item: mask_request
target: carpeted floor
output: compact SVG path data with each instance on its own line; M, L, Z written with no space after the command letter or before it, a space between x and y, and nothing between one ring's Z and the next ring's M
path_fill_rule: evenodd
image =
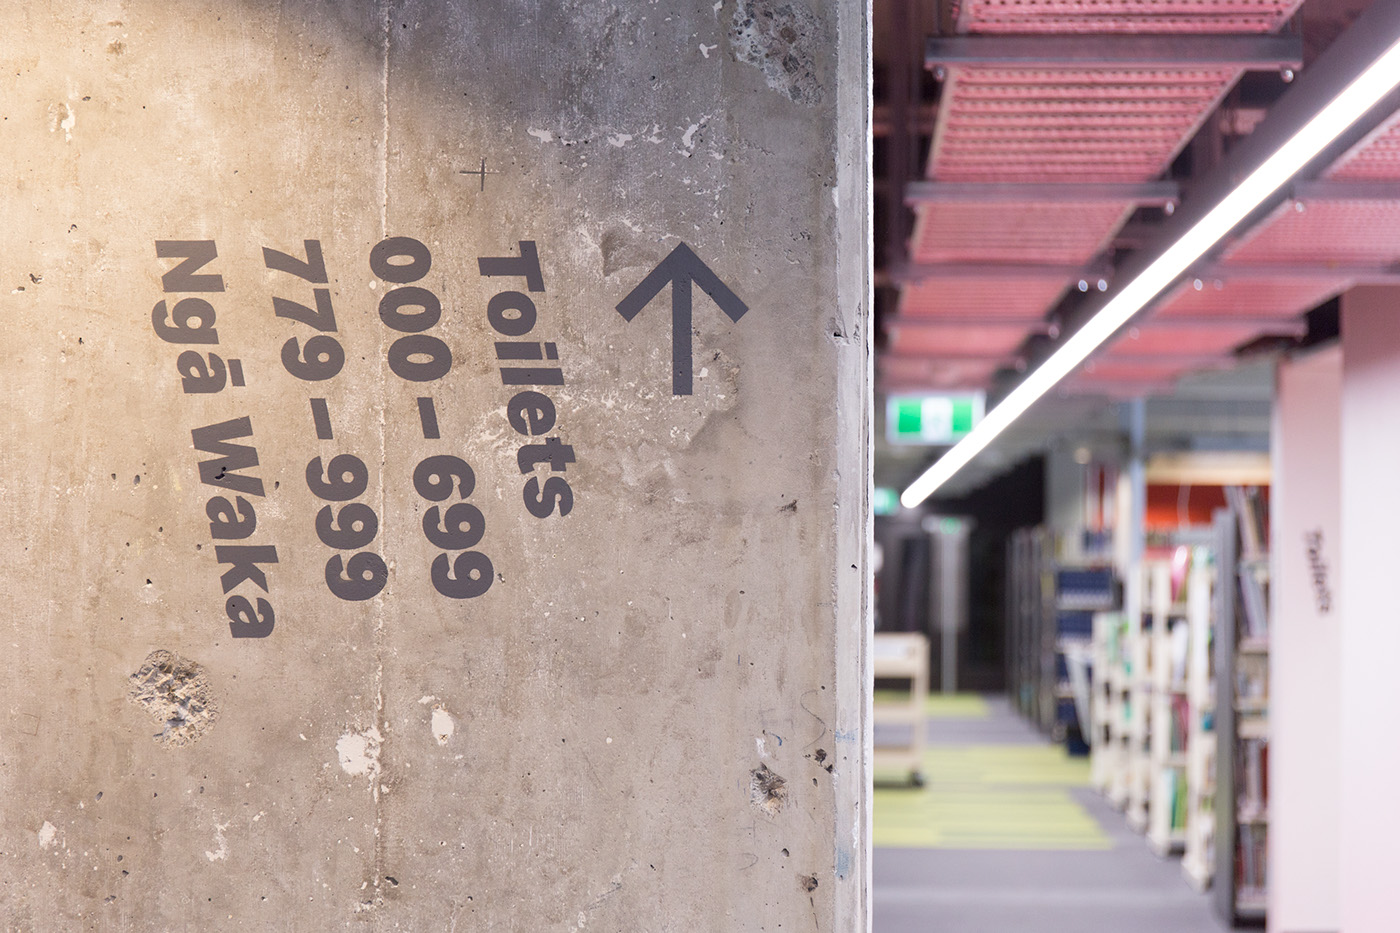
M1070 758L1012 712L1006 700L998 697L933 697L929 702L923 789L893 783L903 775L878 773L874 805L874 933L1218 933L1227 929L1213 914L1207 896L1195 893L1183 880L1178 859L1158 859L1148 849L1144 839L1126 829L1122 817L1087 787L1088 760ZM902 740L898 727L876 728L876 745Z

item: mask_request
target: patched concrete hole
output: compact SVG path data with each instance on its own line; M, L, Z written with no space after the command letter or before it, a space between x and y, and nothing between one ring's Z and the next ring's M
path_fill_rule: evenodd
M768 768L766 764L762 764L751 772L751 803L757 808L770 816L775 816L781 811L786 802L787 792L786 780Z
M760 69L770 87L784 94L797 103L812 105L821 102L824 93L811 50L820 32L820 23L810 9L800 2L774 2L770 0L739 0L734 10L729 37L737 59Z
M211 728L218 714L217 705L212 696L203 668L197 663L165 650L157 650L149 655L139 669L130 678L129 698L144 710L162 729L152 736L161 745L180 747L194 742Z

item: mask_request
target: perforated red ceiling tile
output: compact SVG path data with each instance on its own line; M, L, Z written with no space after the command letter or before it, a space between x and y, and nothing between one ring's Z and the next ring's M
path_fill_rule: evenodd
M1044 203L939 203L926 205L920 220L912 257L918 263L1086 263L1105 247L1108 233L1125 221L1133 209L1130 203L1086 204Z
M1189 363L1150 363L1129 359L1123 360L1106 356L1087 363L1076 375L1075 384L1092 384L1102 382L1122 383L1143 382L1155 384L1168 383L1190 369L1199 367Z
M1241 33L1273 31L1301 6L1302 0L964 0L958 21L961 27L971 32L1028 33Z
M939 133L929 160L929 176L946 181L1145 181L1159 176L1189 135L1238 77L1238 69L1126 69L1122 68L1076 69L968 67L952 69L942 95Z
M1222 281L1203 281L1201 289L1194 288L1194 282L1185 283L1164 299L1153 316L1153 320L1185 316L1244 316L1266 319L1292 319L1335 296L1350 284L1343 279L1289 278L1285 269L1277 273L1258 278L1232 278Z
M1400 112L1397 112L1358 145L1339 159L1324 173L1325 177L1334 179L1359 181L1400 180Z
M961 358L1008 359L1012 357L1024 338L1023 331L1015 327L986 327L962 325L921 326L898 326L892 335L890 349L898 354L934 357L941 359Z
M1147 182L1158 178L1239 77L1237 68L949 66L940 102L938 128L925 172L933 181L998 183ZM911 328L893 333L893 345L912 355L950 356L959 347L1013 346L1005 331L979 336L971 325L990 317L1026 320L1021 341L1097 257L1132 211L1130 204L1001 203L920 205L910 258L916 265L1001 263L1064 267L1057 274L1027 279L1019 275L968 280L951 271L903 288L900 317L947 320L965 326L965 332ZM1300 7L1302 0L967 0L953 5L960 32L979 33L1181 34L1264 33L1277 30ZM1254 307L1262 321L1289 313L1333 284L1311 280L1287 284L1265 283L1257 293L1231 288L1224 294L1173 296L1182 313L1247 315ZM1247 327L1145 336L1123 354L1225 353L1255 332ZM1184 366L1164 366L1139 359L1126 363L1102 360L1094 380L1102 384L1146 372L1147 379L1172 379Z
M1059 276L1041 279L1018 278L999 281L984 279L928 279L906 285L902 290L899 306L899 316L928 318L954 317L964 322L973 319L1011 319L1033 322L1042 320L1045 310L1057 300L1067 285Z
M1110 350L1116 359L1141 355L1155 356L1175 353L1189 355L1227 354L1235 348L1255 338L1260 332L1259 326L1250 324L1200 328L1170 327L1153 327L1149 320L1114 343Z
M991 361L967 360L940 361L936 366L925 360L892 356L881 356L878 367L879 387L882 391L901 390L938 390L975 389L987 387L999 364Z
M1389 264L1400 260L1400 201L1356 200L1290 202L1252 230L1227 253L1228 264L1328 264L1371 266Z

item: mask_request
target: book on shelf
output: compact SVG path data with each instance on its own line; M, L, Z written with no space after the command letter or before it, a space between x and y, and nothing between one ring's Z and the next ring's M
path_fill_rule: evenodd
M1241 740L1237 759L1240 776L1238 787L1237 818L1243 823L1252 823L1262 820L1267 812L1268 800L1268 739L1249 738Z
M1175 781L1174 794L1172 799L1171 826L1174 831L1185 830L1187 821L1187 813L1188 783L1183 774Z
M1248 824L1240 827L1236 850L1236 902L1253 903L1260 900L1267 887L1267 827L1261 824Z
M1183 688L1186 680L1190 638L1189 626L1183 619L1172 624L1169 629L1170 651L1170 681L1173 687Z
M1225 486L1227 504L1236 517L1242 546L1241 558L1245 560L1255 559L1265 554L1268 548L1267 508L1263 493L1258 487Z
M1187 587L1191 562L1191 549L1181 544L1175 549L1171 560L1170 581L1171 602L1175 604L1184 603L1187 597Z
M1236 660L1235 681L1235 694L1237 708L1265 711L1268 697L1268 658L1263 655L1239 655Z
M1266 584L1263 578L1263 568L1253 564L1246 564L1239 567L1240 597L1244 612L1242 635L1247 638L1261 640L1267 639L1269 635Z
M1171 698L1170 735L1170 750L1174 753L1183 753L1187 750L1190 727L1190 708L1186 696L1176 695Z

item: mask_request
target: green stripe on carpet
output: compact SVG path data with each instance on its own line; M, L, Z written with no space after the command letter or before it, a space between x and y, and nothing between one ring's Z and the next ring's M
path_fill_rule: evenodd
M932 718L982 719L988 717L989 709L984 696L977 694L928 694L925 704L925 716ZM875 705L907 705L909 701L908 691L890 690L878 690L874 692Z
M874 795L873 843L878 846L961 849L1043 850L1109 849L1114 845L1094 819L1072 796L1069 789L1088 785L1088 762L1068 757L1062 748L1053 746L946 746L928 750L924 759L925 788L878 787Z

